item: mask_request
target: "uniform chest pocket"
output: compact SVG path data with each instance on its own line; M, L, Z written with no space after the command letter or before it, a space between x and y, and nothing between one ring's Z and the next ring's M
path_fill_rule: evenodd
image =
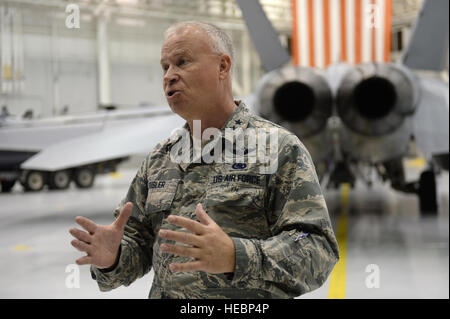
M205 202L207 206L224 206L237 207L241 206L246 207L252 207L258 209L264 208L264 188L245 185L234 185L223 185L219 187L212 187L207 190L206 195Z
M161 211L165 211L169 210L175 197L178 186L180 179L174 179L170 180L148 180L148 191L146 205L146 212L151 213Z
M175 197L180 179L174 179L170 180L148 180L148 191L145 209L147 215L152 224L152 228L156 234L159 230L163 220L169 214L173 201Z
M204 202L208 213L216 222L228 235L244 238L266 238L271 234L267 223L266 210L264 206L264 187L245 185L234 185L223 185L220 187L208 188Z

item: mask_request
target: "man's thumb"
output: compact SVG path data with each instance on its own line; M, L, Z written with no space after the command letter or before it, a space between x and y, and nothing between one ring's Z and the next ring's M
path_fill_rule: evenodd
M118 227L122 229L124 228L128 220L131 215L133 207L133 203L129 202L125 204L116 220L115 221L114 223L116 227Z

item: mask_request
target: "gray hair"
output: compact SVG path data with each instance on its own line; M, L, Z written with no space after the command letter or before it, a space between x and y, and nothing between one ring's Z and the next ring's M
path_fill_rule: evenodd
M234 61L234 51L231 39L223 30L216 26L212 24L204 22L198 21L181 21L183 22L178 22L172 25L165 31L164 35L166 39L172 34L179 30L190 26L199 28L205 32L209 36L211 45L213 50L217 53L223 53L229 55L232 61Z

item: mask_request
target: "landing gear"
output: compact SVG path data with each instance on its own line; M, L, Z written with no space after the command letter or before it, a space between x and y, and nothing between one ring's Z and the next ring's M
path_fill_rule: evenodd
M34 192L42 190L44 186L46 183L46 177L44 173L39 171L29 171L25 173L25 175L23 181L21 181L22 186L24 187L25 191L30 191Z
M66 189L69 187L71 180L71 174L70 170L63 170L59 171L53 172L50 174L49 183L49 188L53 190L61 190Z
M411 183L406 183L403 167L400 160L394 160L383 164L386 170L386 176L390 178L392 187L397 190L408 193L415 193L419 198L420 212L422 216L437 216L438 209L437 196L436 173L432 164L427 170L422 172L418 181Z
M88 188L92 186L94 182L95 178L95 171L93 168L85 167L84 168L80 168L76 169L73 178L76 185L80 188Z
M356 180L356 179L348 164L345 162L341 162L337 163L333 171L331 172L329 181L327 187L333 187L338 190L340 184L346 183L350 184L350 188L354 188Z
M436 216L438 211L437 198L437 191L435 173L432 168L421 173L417 189L417 193L419 197L420 203L420 210L422 215L427 216Z
M73 180L78 188L88 188L92 186L94 182L96 173L95 169L90 167L81 167L74 170L68 169L54 172L32 171L25 171L22 176L21 183L25 190L35 192L42 190L46 184L50 190L63 190L69 188L71 181ZM3 188L3 181L2 186Z

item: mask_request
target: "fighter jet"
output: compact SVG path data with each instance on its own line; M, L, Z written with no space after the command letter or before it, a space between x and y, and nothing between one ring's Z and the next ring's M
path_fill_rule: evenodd
M348 183L353 187L357 178L367 180L362 168L370 168L376 171L383 181L389 181L393 189L419 195L422 214L436 214L437 210L435 173L438 167L448 170L449 146L449 115L448 84L438 78L417 73L416 70L442 71L448 62L448 0L425 0L414 27L412 35L399 63L378 62L350 64L336 63L322 69L293 65L291 57L281 44L276 32L264 12L258 0L237 0L254 46L259 53L262 65L267 73L260 82L255 97L256 113L287 128L297 134L310 152L321 180L328 187ZM410 146L416 143L428 164L428 168L422 172L418 181L406 182L403 160L411 150ZM306 12L293 12L305 18ZM312 47L306 47L305 56L309 53ZM353 4L361 5L362 1L356 0ZM306 39L296 39L307 44Z

